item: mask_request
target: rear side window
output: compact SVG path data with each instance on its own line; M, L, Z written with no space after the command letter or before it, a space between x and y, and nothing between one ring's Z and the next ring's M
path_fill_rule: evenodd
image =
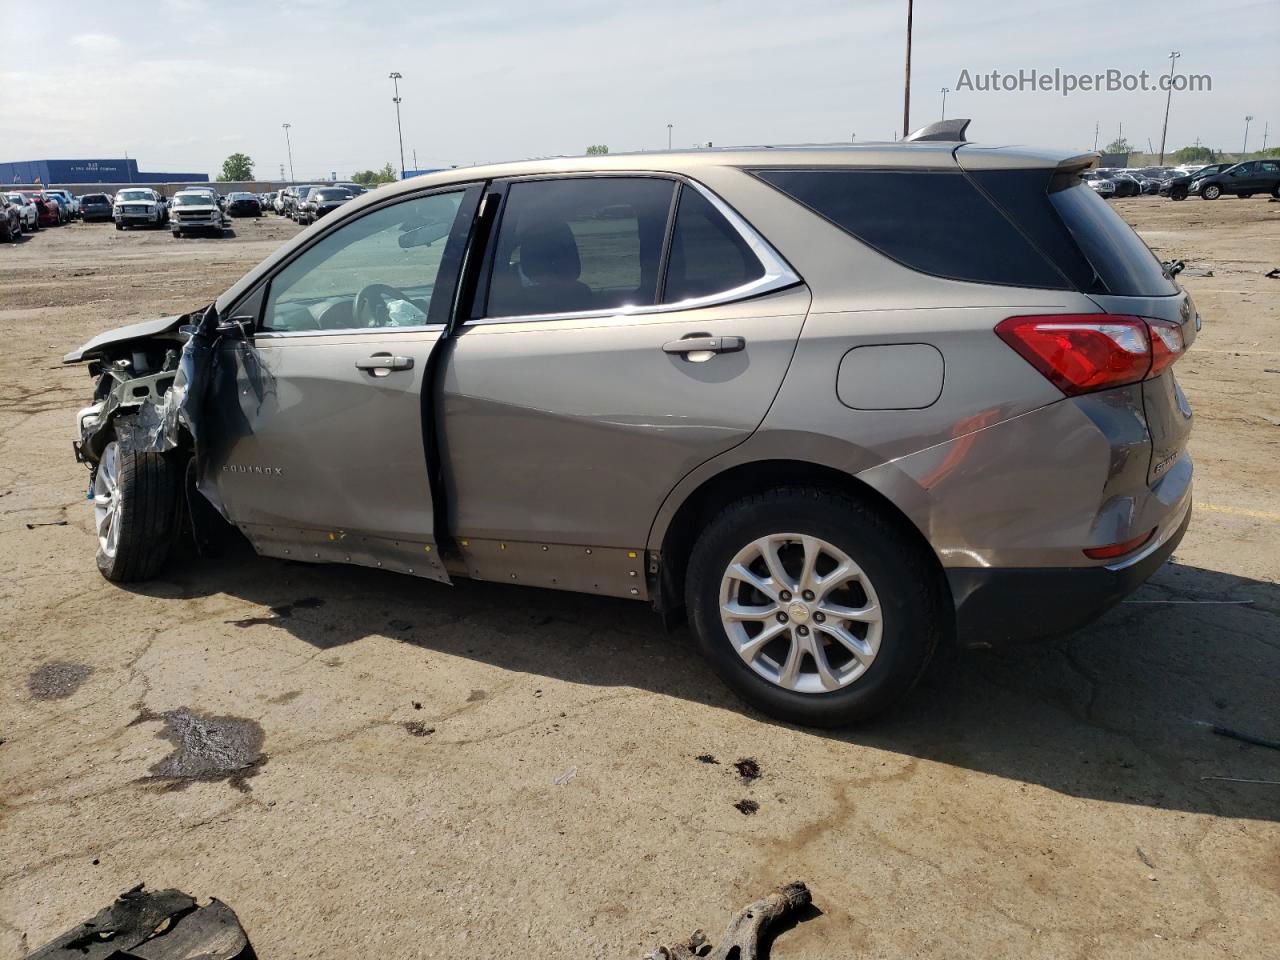
M912 269L950 279L1041 288L1064 288L1069 285L1063 275L1023 237L961 171L782 170L755 170L756 175L876 250Z
M1168 296L1178 293L1178 287L1166 274L1162 265L1146 245L1109 204L1086 185L1073 176L1064 180L1069 184L1061 189L1051 189L1046 197L1109 293L1124 296Z
M569 313L653 305L656 301L662 249L675 186L671 180L635 177L588 177L553 180L516 182L510 186L500 222L486 309L489 318Z
M707 198L696 190L682 186L672 237L662 303L668 304L729 291L756 280L765 275L764 267L738 232Z

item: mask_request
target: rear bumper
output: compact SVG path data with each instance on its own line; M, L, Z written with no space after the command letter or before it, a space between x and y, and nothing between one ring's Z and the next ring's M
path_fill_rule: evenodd
M1134 555L1100 567L1009 569L981 568L949 568L946 573L956 607L957 638L962 647L991 647L1052 638L1068 634L1090 623L1144 583L1170 557L1182 539L1191 521L1192 505L1189 491L1179 521L1177 512L1153 542Z

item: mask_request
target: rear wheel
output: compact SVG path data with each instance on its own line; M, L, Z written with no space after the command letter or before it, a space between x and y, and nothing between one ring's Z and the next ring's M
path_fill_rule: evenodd
M814 488L781 488L731 504L704 529L691 554L685 596L702 651L726 684L755 707L782 720L819 727L836 727L871 718L900 700L921 675L945 631L942 592L930 558L900 530L862 502Z
M98 544L96 559L99 570L107 579L117 582L143 580L156 576L169 554L178 521L181 487L181 467L173 454L123 452L116 441L110 441L104 450L94 475L93 505Z

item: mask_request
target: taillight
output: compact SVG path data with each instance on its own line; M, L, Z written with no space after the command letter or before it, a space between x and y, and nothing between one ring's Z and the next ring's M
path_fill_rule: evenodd
M1181 328L1170 322L1125 315L1095 314L1076 315L1012 316L996 326L995 333L1064 393L1071 396L1134 383L1156 376L1175 361L1185 349Z

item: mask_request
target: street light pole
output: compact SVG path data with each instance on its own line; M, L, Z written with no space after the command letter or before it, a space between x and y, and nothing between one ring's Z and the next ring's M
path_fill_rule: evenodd
M912 32L913 0L907 0L906 47L904 91L903 138L907 137L910 132L910 123L909 118L910 100L911 60Z
M1171 62L1169 77L1169 84L1167 92L1166 109L1162 131L1162 137L1159 164L1163 166L1165 154L1167 130L1173 86L1173 79L1176 60L1182 55L1177 51L1173 51L1168 55Z
M941 111L941 120L945 120L945 112L946 98L949 88L943 87L941 89L942 98Z
M1247 141L1249 125L1254 117L1251 115L1246 115L1245 121L1244 141L1242 145L1241 156L1241 160L1244 160L1247 153Z
M395 93L393 97L393 101L395 105L400 154L401 168L401 179L405 179L405 170L403 140L401 124L400 108L401 98L398 93L398 80L402 78L402 74L397 71L394 71L389 74L389 78L393 79Z
M668 151L672 150L672 142L673 124L668 122L667 126L668 136Z
M291 143L289 131L291 126L289 123L283 123L282 126L285 132L287 146L290 176L290 180L294 182L295 178L291 149Z

